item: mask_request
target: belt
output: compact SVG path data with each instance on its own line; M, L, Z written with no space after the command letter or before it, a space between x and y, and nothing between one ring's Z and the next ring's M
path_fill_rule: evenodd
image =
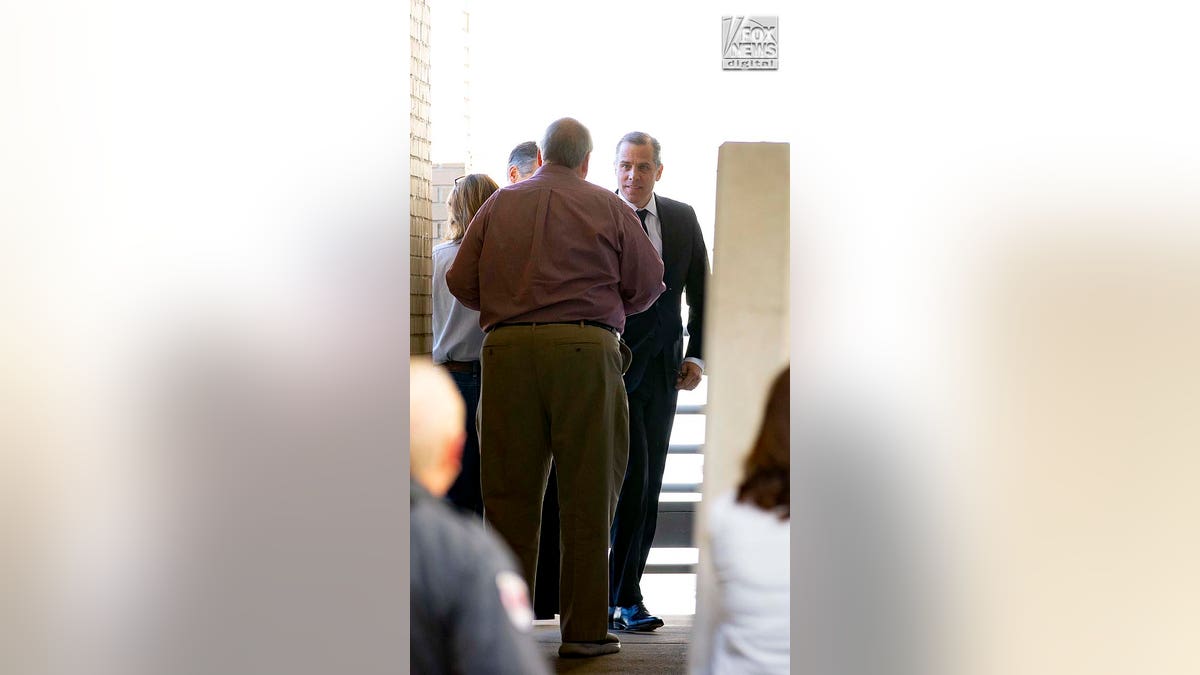
M451 372L468 373L480 373L480 361L454 361L450 360L439 364L447 370Z
M488 332L500 328L514 326L562 325L567 325L592 326L601 328L619 336L619 332L613 327L600 322L589 320L578 320L574 321L558 321L536 322L503 322L494 324L488 328Z

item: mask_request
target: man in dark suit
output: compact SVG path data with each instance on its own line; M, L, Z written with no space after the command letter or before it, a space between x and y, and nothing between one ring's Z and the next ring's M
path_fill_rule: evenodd
M619 195L634 209L663 261L666 290L648 310L628 317L623 338L633 352L632 364L624 376L629 406L630 455L611 532L610 577L610 628L618 630L651 631L663 625L663 620L650 614L643 604L640 582L655 533L661 487L679 389L692 390L699 384L705 366L701 360L704 295L709 268L704 239L694 210L690 205L653 194L655 184L662 176L661 147L657 140L643 132L630 132L618 142L615 164ZM685 294L689 310L687 326L688 343L685 357L680 298Z

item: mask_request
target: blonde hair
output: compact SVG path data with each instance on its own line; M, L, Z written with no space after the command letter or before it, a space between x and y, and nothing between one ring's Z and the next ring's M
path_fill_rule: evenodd
M453 188L447 199L447 206L449 215L446 239L455 242L461 241L471 220L482 205L500 187L486 174L477 173L464 176L456 180Z

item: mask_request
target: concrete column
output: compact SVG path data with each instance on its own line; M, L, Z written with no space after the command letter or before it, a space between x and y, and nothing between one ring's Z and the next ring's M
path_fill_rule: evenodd
M738 483L743 458L757 432L767 388L789 356L789 145L785 143L729 143L723 144L719 150L712 281L707 293L705 336L707 373L709 377L703 484L704 496L714 496ZM697 523L703 522L703 505Z
M740 482L742 462L758 430L768 386L788 358L790 175L788 143L731 143L721 145L718 160L717 195L713 255L713 275L706 294L705 359L709 378L702 492L704 496L697 513L694 538L700 548L697 581L697 613L692 658L702 662L709 646L706 628L713 619L711 609L716 587L704 530L710 500Z

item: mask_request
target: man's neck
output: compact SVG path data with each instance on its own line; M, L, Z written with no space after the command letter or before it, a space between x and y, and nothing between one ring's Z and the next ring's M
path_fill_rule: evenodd
M554 167L568 172L579 177L580 178L586 180L586 170L583 165L574 168L565 166L565 165L553 163L544 163L543 166Z
M632 207L636 210L648 209L649 205L654 201L655 195L652 191L650 195L647 199L646 202L641 205L634 204L625 198L623 194L620 195L623 200Z

